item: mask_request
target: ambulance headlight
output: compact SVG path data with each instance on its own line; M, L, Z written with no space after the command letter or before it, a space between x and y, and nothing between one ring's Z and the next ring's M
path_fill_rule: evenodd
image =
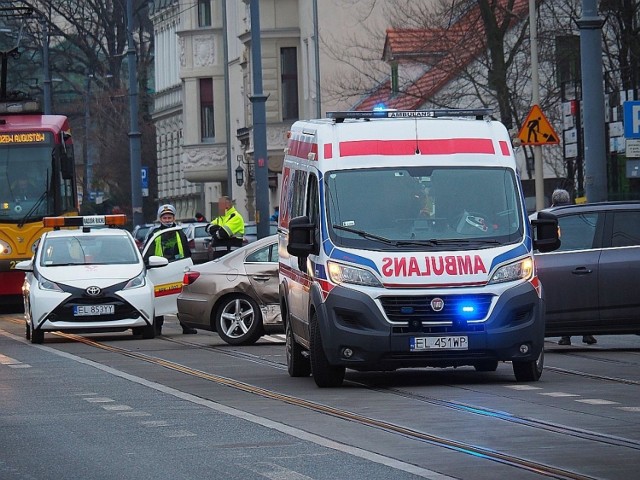
M382 287L382 285L379 281L370 271L329 261L327 264L329 277L332 282L338 284L350 284L375 287Z
M527 280L531 278L533 274L533 258L528 257L503 266L497 269L493 275L489 283L493 284L521 280Z
M138 288L145 286L146 282L144 272L142 272L137 276L128 281L128 283L124 286L123 290L133 289Z

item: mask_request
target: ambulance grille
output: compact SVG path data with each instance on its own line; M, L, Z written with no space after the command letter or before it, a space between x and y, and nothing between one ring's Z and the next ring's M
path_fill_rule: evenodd
M452 322L481 320L486 318L494 296L490 294L481 294L479 295L409 296L386 296L379 298L383 308L389 320L393 322L408 322L412 321L431 322ZM433 299L442 299L444 306L441 311L434 311L431 305Z

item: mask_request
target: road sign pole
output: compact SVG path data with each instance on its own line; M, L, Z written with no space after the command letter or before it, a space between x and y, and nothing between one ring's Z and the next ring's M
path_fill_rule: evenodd
M535 0L529 0L531 57L532 89L532 105L539 105L539 85L538 62L537 31L537 16ZM541 145L533 145L534 163L534 179L536 199L536 210L541 210L545 207L544 200L544 177Z

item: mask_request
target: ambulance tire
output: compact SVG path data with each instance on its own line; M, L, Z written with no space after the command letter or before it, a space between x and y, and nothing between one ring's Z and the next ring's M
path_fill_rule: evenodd
M287 322L285 333L286 343L286 356L288 372L291 377L308 377L311 373L311 365L309 355L305 356L303 347L296 343L294 338L290 321Z
M497 370L498 364L498 360L483 360L485 361L478 362L474 364L474 367L477 372L493 372Z
M514 361L512 362L514 374L518 382L529 382L538 381L541 377L544 366L544 351L541 352L536 360L521 362Z
M317 319L317 315L315 312L310 319L310 351L311 369L314 380L317 386L321 388L332 388L341 386L343 382L345 374L345 366L334 366L329 363L323 348L320 331Z
M31 329L29 323L25 323L26 328L25 333L26 340L30 340L31 338Z
M32 344L42 344L44 341L44 331L40 330L32 329L31 332L31 339L30 339Z

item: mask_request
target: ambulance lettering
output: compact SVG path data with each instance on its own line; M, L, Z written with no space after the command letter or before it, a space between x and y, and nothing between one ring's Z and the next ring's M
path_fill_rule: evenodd
M479 255L447 255L445 256L405 257L385 257L382 261L382 274L386 277L436 276L448 275L452 276L486 274L487 270L482 259Z

